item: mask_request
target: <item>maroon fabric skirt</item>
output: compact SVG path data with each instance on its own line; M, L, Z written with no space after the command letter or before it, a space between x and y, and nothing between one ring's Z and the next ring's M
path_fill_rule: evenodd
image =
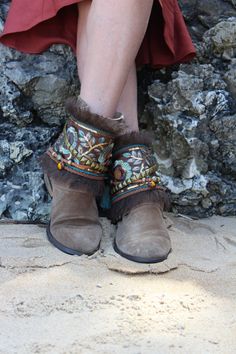
M3 32L0 37L0 42L5 45L26 53L40 53L44 51L53 44L57 43L70 45L75 52L76 48L77 23L79 15L76 3L84 0L13 0L11 4ZM146 33L136 58L136 66L138 67L147 64L155 68L163 67L182 62L186 62L192 59L195 55L195 49L187 29L180 9L177 0L154 0L153 6Z

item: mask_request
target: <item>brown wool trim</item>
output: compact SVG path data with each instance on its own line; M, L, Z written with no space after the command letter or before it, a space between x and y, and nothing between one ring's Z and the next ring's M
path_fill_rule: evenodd
M99 129L95 128L90 125L80 121L75 121L74 117L70 117L68 120L68 121L75 129L79 129L81 128L87 130L85 131L89 131L95 135L99 135L103 136L107 138L113 138L113 134L109 132ZM66 127L68 123L66 123L65 126Z
M140 190L140 191L126 197L112 204L109 215L110 220L111 219L112 223L116 223L121 220L123 216L129 213L131 209L138 205L145 203L154 203L159 205L162 210L169 210L171 205L170 198L170 194L166 191L159 189L154 190L144 190L146 191Z
M104 189L104 180L100 180L92 179L70 172L64 169L62 170L58 170L56 162L49 157L47 153L45 153L38 159L42 167L44 172L48 175L48 177L57 182L61 183L62 186L69 188L76 188L90 192L92 192L96 196L102 196Z
M141 132L137 132L133 131L133 132L126 133L122 135L120 135L115 138L114 151L115 151L121 148L125 148L125 146L133 145L137 144L141 144L149 146L151 146L154 139L154 136L152 132L143 131Z
M127 131L127 127L125 123L124 117L121 113L117 112L113 118L105 117L91 112L86 102L79 96L77 97L72 97L67 99L65 104L66 110L69 114L71 114L75 121L80 122L87 123L93 127L105 132L105 133L110 133L114 135L120 135Z

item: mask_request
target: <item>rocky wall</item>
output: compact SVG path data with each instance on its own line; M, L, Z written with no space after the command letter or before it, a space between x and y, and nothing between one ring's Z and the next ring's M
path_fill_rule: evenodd
M192 0L188 1L182 0L180 4L198 52L197 58L189 64L184 64L161 70L144 69L138 73L139 89L139 110L140 128L151 129L155 134L154 148L159 162L162 179L172 193L173 211L198 217L206 217L214 213L222 215L236 215L236 55L236 0ZM39 157L58 134L65 119L63 103L68 96L79 93L79 85L76 69L76 61L70 49L65 46L55 45L41 55L26 55L0 45L0 217L23 221L47 221L50 208L50 198L45 189L42 173L39 163ZM10 1L2 0L0 6L0 32L3 27Z

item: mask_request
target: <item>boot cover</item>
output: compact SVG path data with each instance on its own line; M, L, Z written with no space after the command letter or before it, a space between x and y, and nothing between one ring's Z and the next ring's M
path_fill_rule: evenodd
M45 173L49 176L67 187L77 187L92 192L97 196L102 195L104 187L104 183L108 178L108 171L111 161L112 150L114 145L114 139L116 135L121 133L125 128L122 114L117 112L114 118L103 117L90 112L88 105L79 97L68 99L66 103L66 108L69 116L65 124L62 132L55 143L46 151L42 158L42 165Z
M171 249L171 245L169 235L163 219L163 209L169 207L170 203L166 188L162 186L160 177L158 173L158 166L151 147L151 137L146 133L132 133L119 137L116 141L113 153L113 157L111 187L111 219L114 224L118 222L114 245L115 250L121 255L126 258L137 262L146 263L154 263L162 261L166 259Z
M51 243L65 253L80 255L85 254L90 255L94 253L99 247L102 234L102 228L99 219L96 198L102 195L105 181L108 177L108 170L111 162L111 158L115 135L119 133L124 127L122 114L118 114L113 118L102 117L90 112L89 108L85 102L80 97L77 99L70 99L67 103L67 111L71 114L66 122L62 132L55 143L48 149L42 158L42 163L47 183L50 188L52 199L51 219L47 231L48 238Z

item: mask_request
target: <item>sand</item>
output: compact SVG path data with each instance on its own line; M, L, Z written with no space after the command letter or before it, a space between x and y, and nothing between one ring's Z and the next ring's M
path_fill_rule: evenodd
M82 353L157 354L177 354L236 353L236 218L215 216L209 219L191 220L185 217L176 217L171 214L166 214L166 220L172 241L173 251L166 262L154 265L142 265L123 259L112 250L112 240L114 230L107 221L103 220L104 236L100 251L90 257L84 256L80 257L66 255L51 246L45 237L45 228L38 225L0 224L0 354L23 353L78 354Z

